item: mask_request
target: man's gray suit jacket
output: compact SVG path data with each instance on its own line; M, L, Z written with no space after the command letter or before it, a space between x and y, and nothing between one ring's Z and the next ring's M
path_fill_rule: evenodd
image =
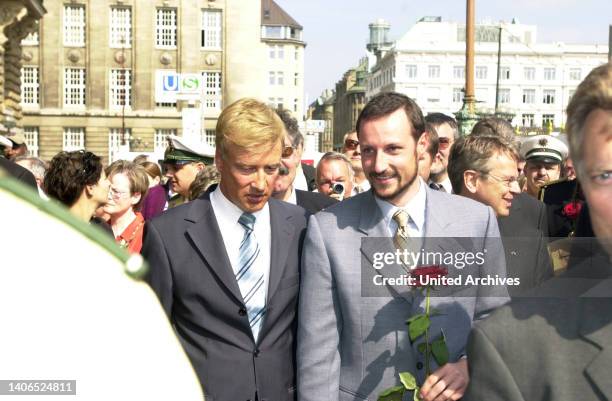
M296 318L299 283L301 249L306 225L305 211L301 208L273 199L269 200L271 231L271 261L265 318L256 343L249 325L245 305L231 266L210 201L209 192L196 200L169 210L157 218L147 223L142 253L149 263L150 271L147 280L158 296L202 384L207 401L219 401L254 400L257 391L259 401L291 401L295 399L295 341L297 322Z
M299 401L375 400L382 389L400 384L397 374L403 371L411 372L422 382L424 378L423 357L409 341L405 321L412 315L423 312L423 296L362 297L362 238L375 237L389 237L389 230L371 190L344 201L310 217L304 248L302 263L303 267L300 295L298 338L298 397ZM495 249L487 262L492 274L505 275L505 268L496 219L490 208L472 200L426 188L426 214L424 230L425 237L471 237L481 241L479 247ZM451 363L465 355L465 347L472 322L508 300L507 296L487 297L487 288L472 287L466 297L432 298L432 306L443 313L432 318L431 333L439 333L442 328L447 338Z

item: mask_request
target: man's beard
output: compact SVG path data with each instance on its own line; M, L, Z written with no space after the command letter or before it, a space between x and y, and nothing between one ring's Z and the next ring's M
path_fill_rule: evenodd
M370 184L374 191L377 196L383 200L387 200L392 199L404 192L412 185L417 178L418 174L418 163L416 159L416 155L415 153L414 164L414 174L409 178L407 182L397 188L392 194L386 195L379 193L375 185L373 185L374 179L376 177L382 176L386 176L386 174L380 174L370 173L369 177L371 178ZM399 179L399 175L395 169L393 169L393 176Z

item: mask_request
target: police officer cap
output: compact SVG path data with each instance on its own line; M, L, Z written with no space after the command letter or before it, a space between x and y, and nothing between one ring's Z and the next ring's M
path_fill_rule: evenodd
M215 151L214 148L205 143L173 135L168 135L168 146L166 149L162 163L170 163L201 162L209 165L213 163Z
M521 156L526 160L540 161L546 163L560 163L568 157L568 148L566 144L558 138L548 135L537 135L530 137L523 142L520 149Z
M9 148L12 147L12 143L9 139L2 135L0 135L0 146L9 147Z

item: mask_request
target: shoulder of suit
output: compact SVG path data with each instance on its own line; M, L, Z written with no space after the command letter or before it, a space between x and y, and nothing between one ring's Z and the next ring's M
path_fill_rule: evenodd
M461 214L463 215L468 214L472 215L480 213L483 214L487 214L489 207L482 203L461 195L451 194L445 192L428 189L427 192L429 206L433 207L441 212L446 212L454 215Z
M306 222L306 210L300 206L289 203L272 198L267 201L270 207L270 213L282 213L288 217L292 217L296 218L300 221Z
M330 197L317 192L313 192L300 190L296 190L296 195L303 198L316 203L325 207L331 206L332 205L338 203L338 201Z

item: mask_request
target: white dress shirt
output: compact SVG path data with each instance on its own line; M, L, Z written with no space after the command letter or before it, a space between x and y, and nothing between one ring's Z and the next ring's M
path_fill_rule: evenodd
M290 188L291 192L289 198L286 200L284 201L295 205L297 205L297 200L295 187L294 189L293 186Z
M371 186L368 180L366 179L359 184L353 183L352 196L356 195L359 193L361 193L369 190ZM359 188L359 191L356 189Z
M452 185L450 180L451 179L447 177L446 179L439 183L435 183L438 185L442 186L447 193L452 194L453 192ZM432 181L430 180L430 182L434 182Z
M296 174L293 182L293 186L294 190L297 189L307 191L309 190L308 186L308 182L300 163L296 168Z
M232 267L234 274L238 273L239 248L245 233L244 227L237 222L243 213L243 211L230 201L226 197L222 192L220 185L210 194L210 199L217 223L220 229L224 245ZM259 255L254 263L254 267L260 272L264 273L264 283L263 287L267 295L269 279L271 252L271 232L269 206L267 202L260 211L252 213L256 218L254 226L254 234L260 249Z
M392 218L395 212L400 209L406 210L410 217L408 227L408 232L411 237L424 237L424 231L426 207L426 190L424 181L419 177L418 179L419 189L413 198L405 205L401 207L396 206L385 200L379 198L375 195L375 200L382 213L387 225L389 232L389 236L393 236L397 230L398 225Z

